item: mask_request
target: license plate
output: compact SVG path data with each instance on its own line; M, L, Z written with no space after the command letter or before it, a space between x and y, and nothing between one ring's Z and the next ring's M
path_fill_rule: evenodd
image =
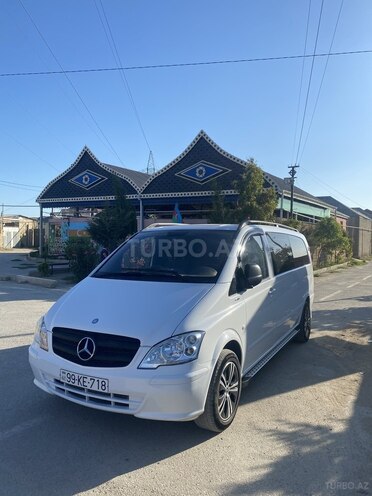
M60 380L66 384L87 389L104 393L109 393L109 379L100 378L79 374L66 370L60 369Z

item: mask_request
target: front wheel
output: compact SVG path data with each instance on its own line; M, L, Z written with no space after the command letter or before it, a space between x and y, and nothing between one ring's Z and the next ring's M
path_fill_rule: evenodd
M235 416L237 410L240 397L242 384L240 363L235 353L225 348L221 353L217 361L210 384L207 396L204 413L194 421L200 427L215 432L220 432L227 428L232 422Z
M310 336L311 330L311 318L310 307L309 302L306 302L306 303L303 310L299 327L299 330L295 337L295 341L298 342L304 343L308 341Z

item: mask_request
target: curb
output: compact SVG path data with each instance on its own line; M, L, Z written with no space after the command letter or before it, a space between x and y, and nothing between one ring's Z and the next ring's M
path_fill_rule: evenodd
M321 274L326 272L330 272L336 270L340 268L347 267L349 264L349 262L345 262L345 263L334 265L327 267L322 268L314 270L313 273L314 275Z
M14 281L20 284L25 283L42 286L44 287L51 288L55 288L57 285L58 280L50 279L45 279L31 276L15 275L6 275L4 276L0 276L0 280L5 281Z

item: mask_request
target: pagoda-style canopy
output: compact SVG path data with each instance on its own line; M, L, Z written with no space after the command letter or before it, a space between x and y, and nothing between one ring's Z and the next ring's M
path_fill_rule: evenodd
M124 193L136 209L139 219L139 228L143 227L145 217L161 219L170 218L175 205L177 203L185 221L206 221L217 189L224 195L226 203L235 204L238 199L236 185L245 169L246 162L221 149L204 131L200 131L190 145L173 161L152 175L137 171L100 162L88 148L84 147L77 159L68 169L53 180L46 186L37 199L40 205L42 218L42 209L46 207L72 208L103 208L114 202L119 183ZM319 199L300 189L295 186L293 212L301 218L317 219L330 216L332 207ZM285 217L290 209L290 186L288 182L264 171L265 186L274 188L278 196L278 216Z
M37 202L43 207L67 207L71 206L80 207L104 207L115 199L115 194L117 190L117 184L119 183L125 195L130 199L137 198L140 189L150 176L145 173L108 164L100 162L93 154L88 147L84 147L74 163L64 172L50 182L44 189L37 199Z

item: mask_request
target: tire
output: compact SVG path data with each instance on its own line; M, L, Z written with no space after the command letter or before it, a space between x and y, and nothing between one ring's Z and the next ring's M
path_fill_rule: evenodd
M304 343L308 341L310 337L311 329L311 319L309 302L306 302L306 303L303 310L299 327L299 330L294 339L297 342Z
M215 432L220 432L229 427L234 419L238 406L242 387L241 368L240 363L235 353L225 348L221 353L217 361L211 380L206 400L204 413L194 421L201 428Z

